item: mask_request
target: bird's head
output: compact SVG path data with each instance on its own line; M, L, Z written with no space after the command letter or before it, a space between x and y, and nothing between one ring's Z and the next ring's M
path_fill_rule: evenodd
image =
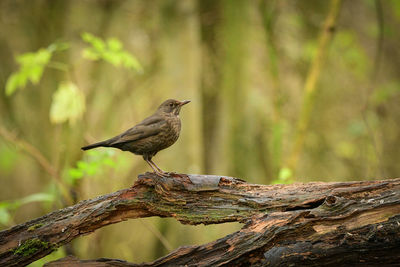
M158 112L171 113L172 113L175 115L179 115L180 110L182 106L190 102L189 100L181 101L176 100L172 99L168 99L161 104L158 109Z

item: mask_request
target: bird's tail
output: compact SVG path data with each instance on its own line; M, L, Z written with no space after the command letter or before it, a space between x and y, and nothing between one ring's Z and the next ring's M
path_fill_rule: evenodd
M98 147L108 147L109 145L109 144L108 140L104 141L103 141L96 143L86 146L85 146L80 149L84 150L87 150L92 149Z

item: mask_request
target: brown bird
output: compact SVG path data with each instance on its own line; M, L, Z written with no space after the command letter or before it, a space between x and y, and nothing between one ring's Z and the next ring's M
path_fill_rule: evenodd
M107 140L82 147L83 150L87 150L98 147L112 147L120 149L124 151L129 151L137 155L142 155L144 159L154 171L158 175L164 176L167 174L159 168L152 160L152 157L156 155L157 152L170 146L176 142L179 136L181 128L181 122L179 116L180 111L182 106L190 102L189 100L181 101L170 99L163 102L158 108L156 112L135 126L129 129L123 133Z

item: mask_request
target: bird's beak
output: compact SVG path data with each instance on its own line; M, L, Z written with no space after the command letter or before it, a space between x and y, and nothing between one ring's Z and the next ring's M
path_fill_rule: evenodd
M190 100L185 100L181 102L180 102L179 106L182 106L191 102Z

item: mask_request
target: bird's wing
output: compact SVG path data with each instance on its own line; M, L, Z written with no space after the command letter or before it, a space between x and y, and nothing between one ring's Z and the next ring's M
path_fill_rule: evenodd
M123 143L135 141L152 136L156 135L160 132L162 127L167 123L161 116L152 116L147 118L137 125L129 129L125 132L120 135L115 137L111 139L109 144L112 146Z
M153 115L145 119L137 125L147 125L147 126L159 123L163 121L165 122L165 121L164 117L161 116L157 114L153 114Z

